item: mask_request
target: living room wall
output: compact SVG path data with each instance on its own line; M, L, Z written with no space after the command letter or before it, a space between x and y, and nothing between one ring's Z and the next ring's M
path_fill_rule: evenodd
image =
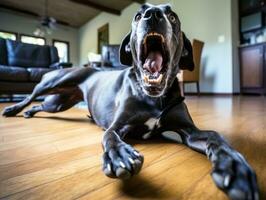
M0 12L0 30L7 31L15 32L23 34L33 35L33 31L34 31L39 22L36 20L32 18L27 17L4 12ZM78 50L79 52L78 43L78 30L73 28L62 26L58 26L58 27L51 35L47 35L46 37L46 41L48 45L52 45L52 39L57 39L67 41L69 41L70 45L70 60L74 65L78 65L79 63Z
M233 93L233 39L233 27L231 17L233 12L231 0L202 0L198 1L192 0L174 0L170 1L148 0L147 2L156 4L165 2L166 3L171 3L173 10L177 12L182 22L182 29L190 39L196 38L205 42L205 48L204 46L201 73L201 91L208 93ZM97 29L107 23L109 23L109 40L110 44L119 44L123 38L130 29L132 18L139 7L139 4L134 3L123 10L121 16L117 16L102 12L102 13L86 24L79 29L79 58L80 64L85 64L88 60L87 56L89 52L97 53ZM195 91L195 87L187 85L186 91Z

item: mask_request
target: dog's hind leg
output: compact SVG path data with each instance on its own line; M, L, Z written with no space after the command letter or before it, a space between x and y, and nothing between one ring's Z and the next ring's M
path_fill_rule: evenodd
M37 112L43 111L43 109L42 105L36 105L34 106L28 110L24 112L23 116L25 117L23 118L30 118L34 116Z
M41 105L34 106L28 110L24 112L23 116L26 118L30 118L34 116L37 113L42 111L52 113L61 112L71 108L72 107L79 102L82 101L82 93L77 89L76 88L74 92L69 91L66 93L62 94L50 95L45 98L44 103L43 101Z
M7 107L3 110L2 115L7 117L11 116L15 116L16 114L20 112L27 106L37 97L43 95L52 94L56 94L65 93L67 89L68 90L75 88L77 88L78 84L87 77L90 73L90 71L86 69L80 68L82 69L65 69L53 71L48 73L44 75L40 83L37 84L34 89L31 95L30 95L23 100L23 101L11 106Z
M3 116L7 117L14 116L20 112L26 107L31 104L32 100L33 102L36 97L43 95L47 92L48 92L46 88L42 87L42 82L38 83L40 84L37 84L32 93L32 94L27 97L22 101L14 105L9 106L4 109L2 113Z

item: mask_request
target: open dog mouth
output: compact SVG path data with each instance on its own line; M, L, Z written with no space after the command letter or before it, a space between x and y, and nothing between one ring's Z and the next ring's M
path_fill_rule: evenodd
M163 35L155 32L151 32L144 37L142 45L141 60L143 64L143 78L145 83L151 86L155 86L161 84L165 77L165 73L166 73L169 60L169 55L165 41L165 39Z

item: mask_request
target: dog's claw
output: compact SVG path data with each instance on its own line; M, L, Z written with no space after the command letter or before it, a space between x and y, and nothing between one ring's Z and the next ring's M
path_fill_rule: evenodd
M111 165L109 164L107 164L107 168L108 172L111 172Z
M119 162L121 167L125 169L126 167L124 163L120 161L121 162Z
M223 183L224 187L228 187L230 183L231 177L232 176L228 175L226 177L225 175L224 182Z
M116 145L116 147L110 149L105 152L103 156L103 170L106 176L113 178L116 178L127 179L136 174L139 173L143 163L143 158L139 153L135 153L136 151L131 146L126 144L127 143L121 143L123 144Z
M130 156L128 159L129 161L132 165L136 163L134 161Z
M131 177L131 175L129 171L128 171L124 168L119 167L116 171L116 177L120 178L121 179L127 179Z
M140 156L140 154L136 151L133 152L135 156Z

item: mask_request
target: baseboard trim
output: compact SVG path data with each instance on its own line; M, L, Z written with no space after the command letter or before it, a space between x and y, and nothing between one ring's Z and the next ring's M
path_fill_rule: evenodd
M217 93L205 92L201 92L200 95L197 94L199 93L189 92L185 92L185 96L188 96L186 95L190 96L227 96L240 95L240 93Z
M246 93L235 92L233 93L215 93L205 92L201 92L200 95L197 94L199 93L191 92L186 92L185 95L186 96L226 96L224 97L229 96L241 96L239 95L244 96L265 96L266 94L248 93L250 94Z

